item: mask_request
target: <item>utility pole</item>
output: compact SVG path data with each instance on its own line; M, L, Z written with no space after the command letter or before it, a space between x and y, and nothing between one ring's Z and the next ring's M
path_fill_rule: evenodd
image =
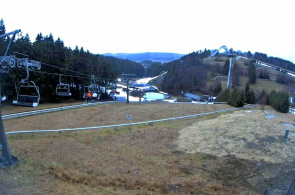
M127 92L127 98L126 103L129 103L129 83L130 79L127 79L127 89L126 94Z
M2 153L2 155L0 157L0 166L8 167L8 168L17 163L18 163L18 159L15 157L11 155L9 147L5 133L3 123L1 111L2 107L1 87L1 82L0 84L0 100L1 98L0 105L0 146L0 150Z
M227 88L228 89L230 85L231 72L232 66L232 58L230 58L229 70L228 75Z

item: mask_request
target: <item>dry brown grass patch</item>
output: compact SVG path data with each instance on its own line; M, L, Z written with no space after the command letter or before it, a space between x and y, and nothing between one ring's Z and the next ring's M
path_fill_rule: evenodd
M14 119L4 120L5 132L21 130L38 130L55 129L72 128L96 126L120 124L124 123L145 121L161 119L186 115L196 114L218 110L232 108L227 105L205 105L183 104L152 103L150 104L131 104L118 103L114 104L109 104L64 111L44 114ZM127 115L130 115L130 121L127 120Z

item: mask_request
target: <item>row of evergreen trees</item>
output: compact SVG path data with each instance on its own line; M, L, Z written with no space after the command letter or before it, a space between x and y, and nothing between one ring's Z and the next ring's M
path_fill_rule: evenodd
M267 54L256 52L253 57L255 59L268 63L281 67L288 70L295 71L295 64L291 62L280 58L274 57L268 57Z
M90 75L94 75L98 78L114 79L117 76L111 64L97 57L97 55L92 54L88 51L84 51L83 47L79 49L77 46L74 50L70 48L65 47L63 41L59 38L55 41L51 33L49 36L44 36L40 32L36 38L35 42L32 43L28 35L19 37L13 44L10 50L27 55L31 59L39 61L42 65L41 70L44 73L36 72L30 72L29 79L35 82L40 89L41 98L41 102L56 102L61 99L55 95L55 88L58 83L59 78L58 74L71 75L63 78L62 82L68 83L72 86L72 90L73 98L80 99L83 93L83 87L90 84ZM0 82L3 83L3 88L8 97L12 98L16 93L14 90L14 83L26 77L26 71L22 68L13 68L15 69L10 69L9 74L2 76ZM7 46L10 39L8 38L0 41L0 52L3 53ZM79 73L79 74L67 71L65 70L70 70ZM53 65L59 68L55 68L46 65ZM21 55L16 57L22 57Z
M289 111L290 104L289 99L289 94L286 92L280 91L278 92L274 90L272 90L270 94L269 94L263 90L263 91L258 94L257 95L257 99L254 92L250 87L249 83L247 83L244 89L244 90L237 88L232 89L234 90L227 89L223 91L217 96L216 101L219 102L226 102L230 105L236 107L243 107L245 103L246 104L253 104L258 103L263 105L268 104L266 105L270 105L276 110L283 113L288 113Z

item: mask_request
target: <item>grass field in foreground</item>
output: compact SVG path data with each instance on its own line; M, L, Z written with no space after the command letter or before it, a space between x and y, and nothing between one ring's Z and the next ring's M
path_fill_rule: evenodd
M282 171L282 165L262 161L263 166L258 167L256 160L238 158L233 155L215 155L201 152L187 153L184 149L179 147L178 139L181 131L193 126L198 131L208 131L211 123L218 126L218 120L221 116L234 115L241 116L239 112L227 113L217 114L189 119L126 127L80 132L15 135L9 135L8 140L12 153L19 158L20 163L11 169L0 169L0 194L180 194L261 194L262 190L270 185L272 174L271 170ZM20 123L27 128L52 128L69 124L68 119L76 125L80 123L95 125L95 120L90 120L93 116L104 119L98 123L120 123L126 119L126 112L131 113L131 119L136 120L162 118L206 112L231 107L224 105L199 105L159 104L118 104L115 108L113 104L105 105L89 108L83 108L65 112L53 113L16 119L5 120L5 129L16 130ZM218 127L222 129L222 135L226 136L226 124L240 123L239 117L233 117L227 122L225 117ZM42 120L47 120L46 124L38 123L41 127L33 123ZM290 164L284 164L285 171L290 168ZM288 118L289 114L283 116L278 121ZM99 116L103 112L108 110L109 114ZM203 125L206 120L209 125ZM229 133L229 138L234 138ZM239 125L242 131L243 125Z

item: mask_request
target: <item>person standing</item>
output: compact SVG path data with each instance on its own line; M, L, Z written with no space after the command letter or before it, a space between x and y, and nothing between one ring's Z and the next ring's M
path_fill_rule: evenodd
M97 98L97 93L95 92L93 92L92 97L92 103L94 103L96 98Z
M91 96L91 90L89 90L87 94L87 102L91 102L91 98L92 94Z

